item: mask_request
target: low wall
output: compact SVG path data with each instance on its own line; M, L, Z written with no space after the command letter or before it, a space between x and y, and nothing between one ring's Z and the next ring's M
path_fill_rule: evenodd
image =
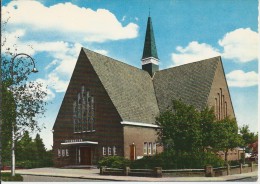
M242 164L235 166L229 166L229 167L227 166L219 168L213 168L213 172L214 172L213 174L215 177L222 176L237 174L253 172L253 171L257 171L258 169L258 164L255 164L252 163L243 165Z
M214 168L211 166L207 166L203 169L182 169L164 170L160 167L156 167L153 169L131 169L130 167L126 167L123 169L112 168L102 167L100 169L100 174L103 175L107 175L128 176L135 176L156 177L206 177L215 177L229 175L245 173L256 171L258 170L258 165L256 164L251 163L249 164L233 166L226 165L225 167Z

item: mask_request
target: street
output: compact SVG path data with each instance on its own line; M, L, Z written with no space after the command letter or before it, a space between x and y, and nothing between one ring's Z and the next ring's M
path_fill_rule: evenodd
M108 182L110 181L102 180L84 179L74 178L58 177L42 176L25 175L22 175L24 179L23 183L24 182Z
M240 179L230 181L232 182L255 182L259 179L258 178L257 176L253 177L251 177Z

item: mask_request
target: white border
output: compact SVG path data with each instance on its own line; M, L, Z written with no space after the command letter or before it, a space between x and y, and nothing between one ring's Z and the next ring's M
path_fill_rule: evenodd
M73 142L61 143L61 145L68 145L81 144L98 144L98 142L87 141L83 141L81 142Z
M159 60L153 57L147 57L149 58L145 58L140 61L142 61L142 65L143 65L147 64L152 63L156 65L158 65Z
M158 125L145 123L134 122L122 121L121 124L124 125L129 125L136 126L145 127L160 128Z

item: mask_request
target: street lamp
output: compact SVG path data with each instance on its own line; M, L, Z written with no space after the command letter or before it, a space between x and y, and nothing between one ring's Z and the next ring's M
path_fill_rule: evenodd
M15 124L13 121L12 126L12 140L11 157L12 155L11 170L12 176L15 176ZM31 60L33 64L33 69L31 71L32 73L36 73L39 71L36 68L35 63L33 58L27 54L23 53L20 53L16 55L11 59L11 73L12 83L13 85L14 75L14 60L19 56L26 56L31 59Z

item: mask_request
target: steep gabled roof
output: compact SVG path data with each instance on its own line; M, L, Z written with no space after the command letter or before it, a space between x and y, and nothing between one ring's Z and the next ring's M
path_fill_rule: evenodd
M173 98L178 100L181 99L185 103L192 105L199 109L204 108L207 104L208 98L217 66L220 61L220 57L216 57L208 59L175 67L163 70L156 72L153 78L154 87L157 99L158 104L160 111L164 111L171 105L171 101Z
M143 53L142 59L146 58L153 57L157 59L158 59L157 51L155 41L153 29L151 17L148 17L146 33L145 38Z
M123 121L127 121L147 123L155 123L155 116L157 116L159 112L158 105L156 99L154 90L152 80L150 76L147 72L137 68L118 61L86 49L83 49L86 55L93 67L100 80L117 110Z

